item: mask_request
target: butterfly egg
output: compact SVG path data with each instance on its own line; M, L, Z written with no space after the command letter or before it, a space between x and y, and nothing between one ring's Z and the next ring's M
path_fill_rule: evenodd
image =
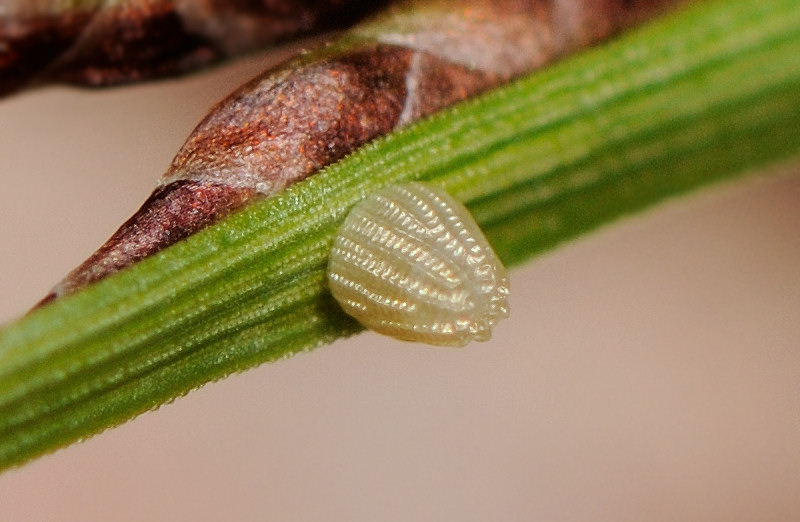
M333 245L327 273L331 293L346 312L370 330L402 340L449 346L462 346L473 340L484 341L490 338L491 330L498 321L508 316L509 279L504 267L467 209L443 190L423 182L390 186L369 196L353 207L338 232Z

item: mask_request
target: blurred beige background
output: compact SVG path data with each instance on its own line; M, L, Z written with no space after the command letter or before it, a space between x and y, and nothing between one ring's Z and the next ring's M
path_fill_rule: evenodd
M512 318L499 326L492 342L457 350L402 344L367 334L216 383L119 428L0 476L0 521L265 520L326 521L578 521L800 521L800 175L786 172L730 185L672 203L568 245L513 272ZM69 270L95 249L146 197L189 131L211 104L270 60L256 58L185 80L99 92L51 88L0 101L0 323L20 315Z

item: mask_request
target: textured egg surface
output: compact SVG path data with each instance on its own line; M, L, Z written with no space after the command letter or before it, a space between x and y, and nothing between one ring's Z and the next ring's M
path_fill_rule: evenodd
M353 207L335 238L328 269L328 279L331 292L343 309L368 329L403 340L421 342L435 345L462 346L473 340L484 341L490 338L492 328L499 320L508 316L509 279L505 269L467 209L442 189L422 182L390 186L369 196Z

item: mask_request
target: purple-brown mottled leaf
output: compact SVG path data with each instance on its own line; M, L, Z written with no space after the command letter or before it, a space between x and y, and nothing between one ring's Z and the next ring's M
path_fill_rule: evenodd
M294 37L345 26L384 3L354 0L136 0L101 2L97 0L65 2L54 1L32 2L14 0L0 7L0 96L23 88L50 83L63 83L94 86L114 85L182 74L235 55L245 53Z

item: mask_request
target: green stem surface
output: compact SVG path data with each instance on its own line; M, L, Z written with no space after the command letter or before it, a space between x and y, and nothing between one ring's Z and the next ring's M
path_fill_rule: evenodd
M325 289L325 266L333 235L348 209L365 195L389 183L422 178L440 184L470 207L502 259L511 266L616 218L690 190L798 154L800 147L800 4L796 0L721 0L700 3L616 40L377 141L277 197L262 202L94 286L30 314L0 331L0 468L10 466L113 426L215 379L356 333L360 327L342 313Z

